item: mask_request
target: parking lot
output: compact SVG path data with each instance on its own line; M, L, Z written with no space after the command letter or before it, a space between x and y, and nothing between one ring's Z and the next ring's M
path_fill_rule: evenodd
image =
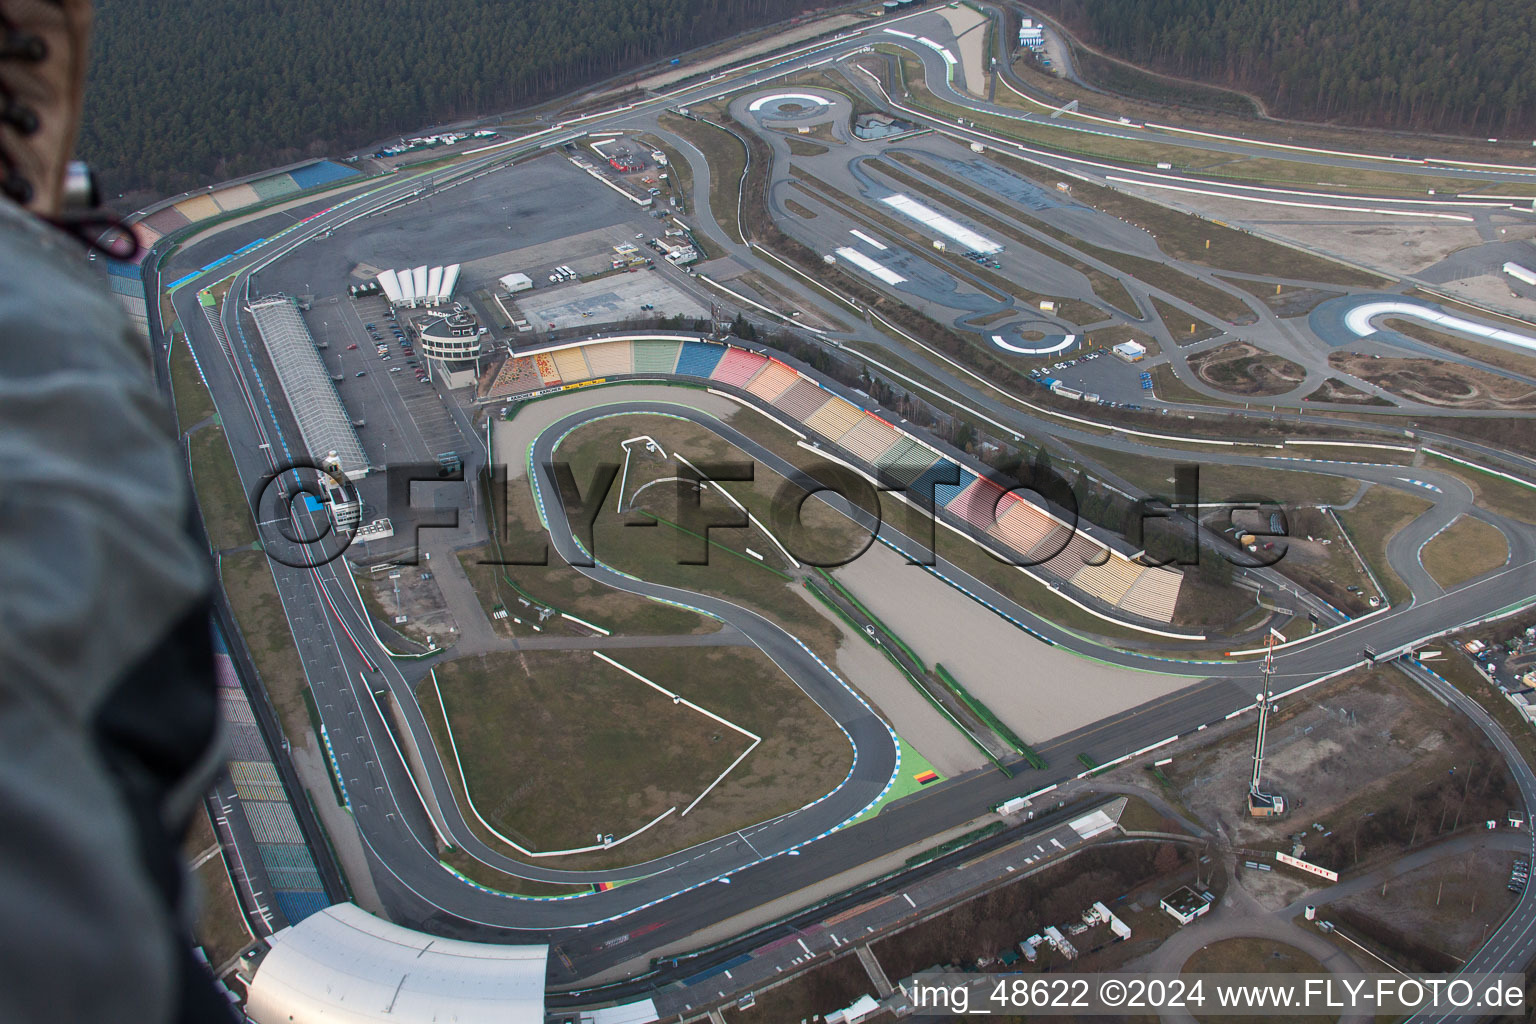
M378 467L406 462L431 462L444 452L467 453L472 442L465 437L450 406L450 402L433 382L419 382L408 360L421 358L405 355L391 328L387 304L381 296L354 300L342 297L317 300L305 317L350 418L364 424L357 430L371 463ZM372 334L378 334L388 347L388 359L378 355ZM376 325L372 333L366 327L367 322Z
M700 318L710 315L707 308L668 280L668 275L679 273L675 268L658 266L656 270L616 274L592 282L550 286L516 295L518 307L536 328L551 329L578 327L588 323L612 323L626 318L679 315Z
M1106 350L1100 349L1030 371L1035 379L1052 378L1060 381L1068 387L1087 394L1097 394L1105 404L1114 403L1126 408L1139 408L1145 400L1153 397L1152 391L1143 387L1143 382L1149 380L1146 360L1136 363L1126 363Z

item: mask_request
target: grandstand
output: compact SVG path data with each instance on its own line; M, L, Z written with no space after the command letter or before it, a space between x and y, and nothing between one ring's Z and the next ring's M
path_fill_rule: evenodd
M292 170L289 174L298 187L305 190L332 183L359 174L356 170L348 166L330 161L318 161L312 164Z
M362 446L325 367L316 351L313 340L300 312L287 296L275 295L252 303L247 309L252 315L277 375L279 384L296 419L303 442L311 458L321 465L333 452L341 474L349 478L366 475L369 468Z
M633 373L632 345L628 342L611 342L587 347L585 351L588 367L594 375L599 377Z
M1006 556L1009 552L1021 564L1033 566L1091 598L1139 617L1171 622L1182 577L1176 572L1145 567L1073 527L1016 490L1009 491L831 391L783 362L744 348L708 341L637 337L574 343L508 358L496 371L487 388L485 399L512 398L550 387L632 375L658 374L706 380L712 384L738 388L850 454L856 461L913 492L913 497L990 538Z
M844 435L850 432L865 416L865 411L842 399L832 396L827 402L805 419L805 424L831 441L841 445Z
M810 380L800 380L798 383L784 391L772 404L793 418L802 422L825 405L830 398L830 394Z
M747 390L766 402L773 402L801 380L798 374L783 363L773 360L749 385Z
M678 341L658 340L643 340L632 343L634 372L640 373L652 372L671 375L676 369L681 345Z
M222 212L218 205L209 194L199 194L174 204L174 208L184 216L189 222L193 222L216 216Z
M266 201L280 198L300 191L299 185L287 174L278 174L252 181L251 186L261 201Z
M875 416L865 414L863 418L839 438L837 443L846 450L868 464L874 465L897 444L902 440L902 434Z
M768 363L767 358L749 350L729 346L710 376L711 380L736 387L745 388L750 380Z
M211 197L220 208L226 212L236 210L255 204L261 200L254 189L248 184L242 184L213 192Z
M709 378L726 351L725 347L696 341L685 341L682 346L675 371L677 375Z

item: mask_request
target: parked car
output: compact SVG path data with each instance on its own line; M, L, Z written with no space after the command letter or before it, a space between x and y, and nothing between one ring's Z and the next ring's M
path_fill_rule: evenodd
M359 347L357 343L353 343L346 347L349 350L355 350Z
M355 373L355 377L359 377L360 378L366 376L366 371L359 371Z

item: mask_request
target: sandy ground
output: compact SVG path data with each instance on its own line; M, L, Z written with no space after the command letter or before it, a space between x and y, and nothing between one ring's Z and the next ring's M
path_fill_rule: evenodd
M1467 224L1385 216L1287 208L1226 199L1177 195L1161 189L1139 189L1116 185L1123 191L1163 205L1195 212L1332 255L1398 275L1413 274L1436 263L1453 252L1483 241L1474 227Z
M953 776L988 763L980 751L914 689L911 683L875 648L840 620L835 620L841 636L835 667L843 679L860 691L880 712L905 741L916 748L942 775ZM807 601L815 600L806 594Z
M987 19L974 9L963 5L952 8L945 8L939 12L949 24L957 39L965 91L980 98L986 95L986 63L985 42Z
M863 557L836 571L837 578L931 665L941 661L960 683L1031 744L1044 741L1198 682L1196 677L1139 672L1112 667L1042 643L881 545L874 545Z

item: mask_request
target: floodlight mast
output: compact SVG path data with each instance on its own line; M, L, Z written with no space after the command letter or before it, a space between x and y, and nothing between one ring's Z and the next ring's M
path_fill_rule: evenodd
M1284 642L1284 637L1272 627L1265 641L1266 650L1262 672L1262 690L1258 697L1258 723L1248 801L1250 815L1256 817L1272 817L1285 813L1285 801L1281 795L1265 793L1261 788L1262 770L1268 718L1272 703L1273 652L1277 641Z

